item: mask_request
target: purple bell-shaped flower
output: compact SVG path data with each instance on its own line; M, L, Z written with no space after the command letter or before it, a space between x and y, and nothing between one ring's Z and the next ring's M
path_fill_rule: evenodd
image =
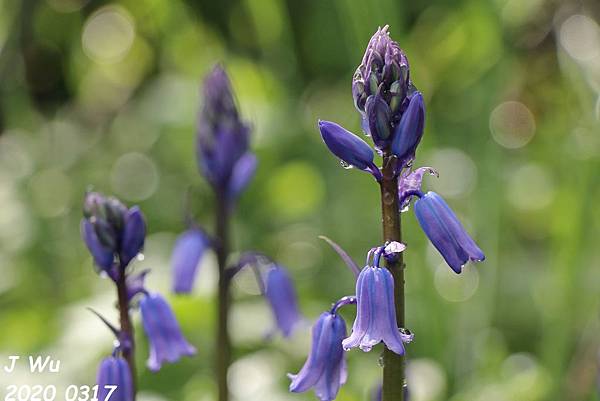
M469 235L464 228L454 213L440 196L434 192L428 192L423 195L415 202L414 209L417 218L421 227L431 242L440 253L451 268L457 273L461 273L462 268L469 260L476 261L481 261L485 259L484 253Z
M97 375L98 394L97 395L97 400L105 400L109 399L109 393L111 401L130 401L134 400L132 379L129 368L126 361L122 357L116 356L111 356L101 361Z
M140 302L140 308L142 317L142 321L145 332L150 344L150 354L147 363L148 368L153 371L158 371L164 362L174 363L182 356L191 356L196 353L196 349L186 341L182 333L179 325L170 307L163 297L156 293L148 293Z
M345 383L347 376L346 360L342 346L342 341L346 335L346 324L342 317L334 312L323 312L312 329L312 342L309 356L299 373L295 375L289 373L288 377L292 380L289 388L290 392L303 392L313 388L320 401L330 401L335 399L340 387Z

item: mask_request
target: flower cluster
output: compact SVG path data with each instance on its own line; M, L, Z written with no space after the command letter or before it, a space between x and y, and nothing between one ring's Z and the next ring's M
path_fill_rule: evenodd
M81 222L81 230L84 241L93 257L95 265L103 275L111 279L117 287L122 324L124 317L129 322L129 310L134 307L134 300L138 300L145 332L150 344L150 356L147 363L149 370L158 371L164 362L175 362L183 355L192 356L197 351L185 339L171 309L164 298L159 293L151 293L145 288L144 280L149 270L134 273L129 263L142 251L146 230L145 219L140 209L136 206L128 208L115 197L107 197L97 192L88 192L85 197L83 209L84 217ZM98 375L98 382L117 381L123 383L117 394L124 394L118 399L128 400L131 386L124 384L132 382L130 370L125 373L126 361L121 357L131 352L133 348L133 338L130 327L115 328L105 319L101 317L118 339L112 357L105 359L101 364Z
M419 198L415 203L415 213L423 231L453 270L460 274L463 265L470 261L484 261L485 255L468 234L443 199L434 192L422 193L421 186L424 173L437 174L431 167L423 167L412 171L411 166L424 129L425 112L422 95L416 89L411 81L407 58L396 42L391 41L387 26L375 32L368 45L364 57L353 78L352 89L355 105L360 113L364 132L372 138L375 148L379 154L392 157L395 162L394 174L397 178L400 210L406 211L412 198ZM348 165L372 174L378 182L382 180L382 170L374 163L374 151L365 141L334 122L320 120L318 124L323 141L332 153Z
M385 258L393 259L406 248L403 244L394 242L383 246L372 249L368 252L366 266L358 273L355 295L343 297L333 305L331 309L321 315L313 327L311 349L308 359L298 374L289 376L292 381L289 388L291 392L304 392L313 387L318 398L322 401L330 401L335 399L340 387L345 383L347 375L345 355L343 351L357 347L368 353L376 344L383 342L387 348L400 355L404 354L404 344L412 341L413 335L406 330L398 327L394 299L394 283L391 273L385 268L379 266L382 254ZM342 306L357 304L357 312L351 335L347 337L345 320L337 313ZM343 249L330 240L326 239L356 274L356 265Z
M387 25L377 31L370 40L362 60L352 80L352 91L355 107L359 110L363 132L372 139L374 149L361 138L334 122L319 120L318 125L322 139L330 151L341 160L343 165L370 173L382 186L382 196L391 195L390 199L398 204L398 209L392 208L392 214L407 211L412 200L417 219L423 231L455 273L460 273L463 265L469 261L480 261L485 258L483 253L442 198L434 192L423 193L420 188L425 173L437 175L436 171L428 166L411 170L424 131L425 111L423 97L411 81L408 60L399 45L390 38ZM406 246L393 240L368 252L366 266L361 270L345 251L331 240L324 238L357 276L355 295L341 298L329 312L322 313L313 328L313 338L310 355L298 375L291 375L290 392L301 392L313 387L320 401L330 401L336 398L340 386L346 381L346 366L343 351L357 347L367 353L377 344L383 342L388 350L402 356L405 352L404 344L410 342L414 336L407 330L398 326L393 274L386 268L379 265L383 255L388 265L397 263ZM347 338L344 321L338 314L339 307L356 303L357 311L351 334ZM375 153L383 157L385 166L379 167L375 161Z
M243 121L237 108L229 79L223 68L218 65L213 68L204 81L203 93L204 103L199 115L196 139L197 147L196 158L202 174L212 186L218 206L225 206L227 218L232 207L252 178L257 167L256 156L249 151L250 135L249 126ZM247 265L257 270L258 284L271 307L277 327L285 337L290 336L301 318L297 305L294 287L285 268L266 257L253 252L249 252L242 255L239 260L224 269L229 280ZM171 262L173 275L172 290L179 294L187 294L192 291L200 263L206 251L218 251L226 239L219 237L219 233L211 235L193 220L189 218L189 228L178 237L172 252Z
M255 155L249 152L249 140L250 128L240 117L234 99L229 79L223 68L217 64L205 79L203 91L204 104L199 114L197 127L196 148L198 166L201 172L224 202L233 202L243 191L254 175L257 163Z

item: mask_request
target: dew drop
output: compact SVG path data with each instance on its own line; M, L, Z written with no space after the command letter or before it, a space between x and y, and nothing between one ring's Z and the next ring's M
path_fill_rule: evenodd
M143 261L145 259L145 255L143 253L139 253L136 258L139 261Z
M353 166L343 160L340 160L340 165L345 169L349 169L353 168Z
M387 205L391 205L394 201L394 197L391 193L386 191L383 196L383 202Z
M378 365L383 368L385 365L384 356L382 355L380 355L378 359Z
M105 271L101 271L100 273L99 271L99 276L103 279L107 278L109 277L107 273Z

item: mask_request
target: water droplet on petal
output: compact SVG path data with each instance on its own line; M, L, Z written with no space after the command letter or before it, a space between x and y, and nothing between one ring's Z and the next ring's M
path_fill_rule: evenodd
M103 279L107 278L109 277L107 273L108 272L102 271L100 273L99 271L99 276Z
M345 169L349 169L353 168L353 166L343 160L340 160L340 165Z
M143 261L145 259L145 255L143 253L139 253L136 258L137 258L138 261Z

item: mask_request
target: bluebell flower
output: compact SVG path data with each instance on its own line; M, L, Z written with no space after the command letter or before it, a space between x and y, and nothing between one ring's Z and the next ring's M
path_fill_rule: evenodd
M180 359L181 356L191 356L196 353L196 349L186 341L182 333L179 325L170 307L163 297L156 293L148 293L140 302L140 308L144 330L149 341L150 353L147 363L148 368L152 371L158 371L165 362L173 363Z
M120 266L124 268L143 248L146 231L144 216L136 205L129 209L117 199L112 197L106 197L100 193L88 192L84 201L84 217L81 222L81 234L97 266L114 278L115 274L113 267L117 258Z
M301 320L301 316L298 308L296 292L288 274L283 267L276 265L267 271L265 282L265 295L271 307L277 326L285 337L289 337L292 333L294 329Z
M370 146L363 140L337 124L332 122L319 120L319 127L322 138L324 142L332 153L339 158L350 167L369 172L378 180L382 179L379 168L374 163L374 154Z
M98 389L97 400L106 400L108 395L112 392L110 396L110 401L133 401L134 397L132 380L130 370L126 361L122 357L116 356L111 356L101 361L97 374L97 381ZM114 390L109 386L115 386Z
M199 264L204 253L209 246L209 240L205 233L198 228L190 228L179 236L176 241L171 258L171 263L173 271L173 291L176 293L190 293L193 287Z
M238 164L243 158L249 154L249 126L241 120L233 95L230 82L223 68L217 64L205 79L203 91L204 104L199 115L197 133L197 160L201 172L215 189L220 196L227 198L233 194L237 196L250 179L256 164L248 161ZM236 177L232 177L235 172ZM234 183L232 188L232 179Z
M312 342L309 356L299 373L295 375L288 375L292 381L289 388L290 392L303 392L313 388L318 398L322 401L330 401L335 399L340 387L346 382L347 374L346 360L342 346L342 341L346 335L346 324L342 317L334 312L323 312L312 329Z
M357 347L366 352L370 351L373 346L383 341L388 349L400 355L404 354L404 343L412 340L412 335L400 331L397 324L394 297L394 284L392 274L385 268L367 265L361 272L356 282L357 313L351 335L343 341L343 347L347 350Z
M434 192L428 192L420 197L415 203L414 207L415 213L421 227L431 242L440 253L448 264L456 273L460 273L463 267L469 260L476 261L481 261L485 259L485 255L482 251L468 234L454 213L440 196Z

